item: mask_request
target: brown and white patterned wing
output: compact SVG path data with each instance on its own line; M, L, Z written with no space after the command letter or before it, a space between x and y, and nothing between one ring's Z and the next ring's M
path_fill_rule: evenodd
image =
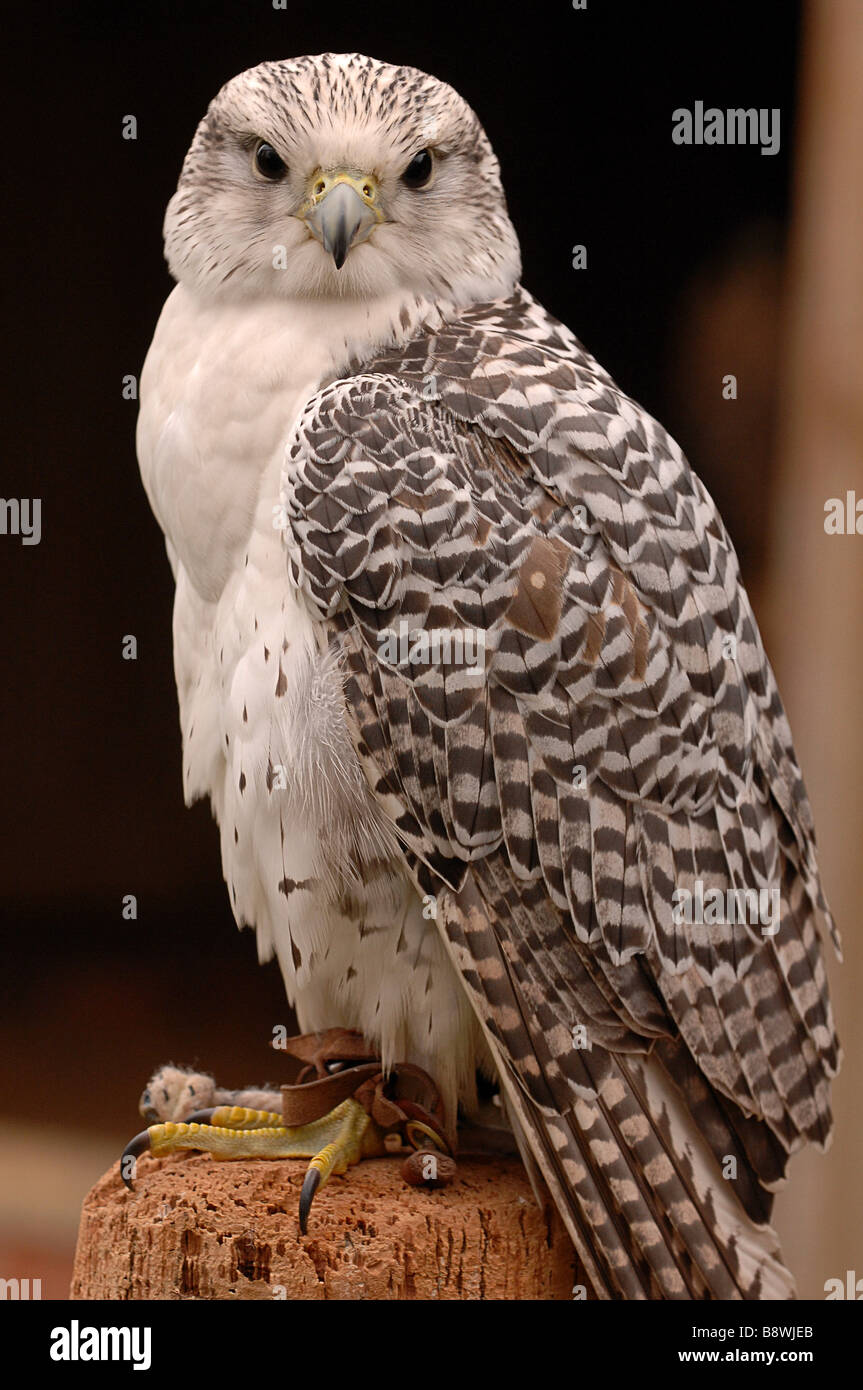
M422 886L440 896L439 924L495 1052L519 1126L601 1294L612 1297L787 1297L789 1283L753 1223L764 1223L788 1154L807 1138L825 1142L830 1126L828 1080L839 1062L815 920L828 915L817 878L808 805L779 699L722 522L673 441L611 382L568 333L521 293L505 304L486 306L319 393L309 404L290 442L283 484L290 572L344 653L348 718L372 787L391 818ZM781 893L780 928L678 922L675 893L695 893L701 887ZM434 632L451 636L447 661L433 646Z

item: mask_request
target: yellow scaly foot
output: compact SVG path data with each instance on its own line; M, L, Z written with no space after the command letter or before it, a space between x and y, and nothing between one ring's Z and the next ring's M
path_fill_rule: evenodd
M216 1159L311 1157L300 1196L299 1221L301 1233L306 1234L309 1210L316 1192L335 1174L341 1174L362 1159L386 1154L384 1134L359 1102L349 1096L326 1115L303 1126L287 1127L277 1113L225 1106L197 1112L183 1123L166 1122L149 1126L128 1144L120 1160L120 1175L131 1190L137 1156L146 1151L157 1157L180 1150L209 1151Z

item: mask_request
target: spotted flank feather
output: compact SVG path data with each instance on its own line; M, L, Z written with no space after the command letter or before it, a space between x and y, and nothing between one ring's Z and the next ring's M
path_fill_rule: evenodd
M289 440L283 474L289 572L343 663L348 724L369 784L399 838L406 864L438 897L437 923L489 1045L526 1159L555 1200L599 1296L613 1298L787 1298L794 1292L769 1225L771 1198L791 1153L808 1139L825 1145L830 1133L829 1083L839 1061L818 934L818 921L833 929L816 874L811 816L787 724L727 534L711 500L673 441L526 292L424 330L324 388L308 402ZM689 922L680 905L717 892L749 905L780 901L779 921ZM475 638L442 656L428 643L410 656L405 644L436 633Z

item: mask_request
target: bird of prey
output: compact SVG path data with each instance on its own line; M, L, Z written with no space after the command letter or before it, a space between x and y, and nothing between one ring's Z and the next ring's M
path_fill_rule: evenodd
M173 629L186 800L209 797L220 828L223 870L237 924L255 926L261 960L275 955L304 1030L356 1029L388 1069L402 1060L424 1068L439 1086L450 1124L476 1107L478 1073L493 1079L533 1181L550 1194L601 1299L762 1299L794 1296L768 1217L789 1156L809 1139L824 1146L830 1134L829 1084L839 1060L818 933L833 928L817 874L811 814L780 698L721 517L674 441L520 284L520 257L493 150L475 114L453 89L425 73L358 55L325 55L264 63L234 78L217 94L196 132L165 219L166 257L176 284L163 309L141 379L140 470L177 579ZM151 1127L151 1149L207 1146L222 1153L316 1153L315 1135L290 1147L272 1113L235 1126ZM314 1182L362 1156L364 1118L332 1130Z

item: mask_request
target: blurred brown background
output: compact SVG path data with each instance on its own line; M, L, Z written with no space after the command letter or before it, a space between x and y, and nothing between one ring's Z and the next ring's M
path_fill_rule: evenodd
M815 810L827 888L846 940L846 966L831 977L847 1062L836 1089L837 1137L830 1155L795 1159L778 1220L803 1296L822 1297L825 1280L863 1267L860 989L863 985L857 887L863 838L861 675L863 671L863 537L825 537L824 501L863 486L863 83L863 6L856 0L721 5L532 5L526 38L497 5L311 4L189 4L46 11L13 45L6 194L9 202L4 497L42 497L42 544L0 536L3 630L2 1012L0 1016L0 1277L42 1278L43 1296L66 1296L81 1198L138 1126L137 1097L156 1062L201 1064L227 1085L282 1079L267 1043L275 1023L291 1023L276 967L257 967L253 935L235 931L222 881L216 832L206 807L183 810L170 632L171 580L161 538L139 483L134 454L135 404L121 399L122 376L139 371L169 280L161 259L160 221L196 122L223 80L264 58L351 48L422 67L453 83L477 108L497 151L524 254L524 282L676 436L715 497L732 534L779 679ZM699 100L708 106L781 108L781 151L673 145L670 112ZM120 139L124 115L138 117L138 141ZM121 660L123 635L137 636L138 661ZM587 270L571 269L573 244L587 246ZM123 895L137 895L137 921L122 919ZM722 377L737 376L738 399L723 400Z

